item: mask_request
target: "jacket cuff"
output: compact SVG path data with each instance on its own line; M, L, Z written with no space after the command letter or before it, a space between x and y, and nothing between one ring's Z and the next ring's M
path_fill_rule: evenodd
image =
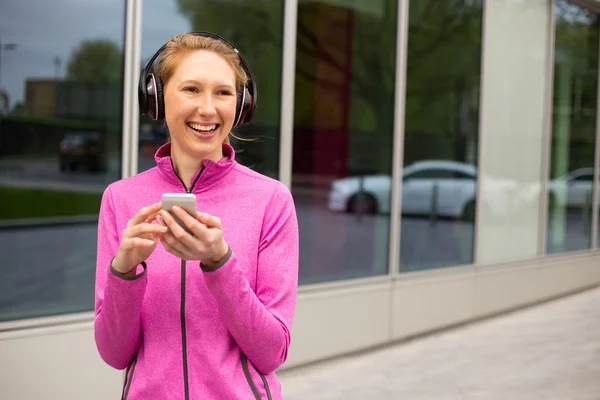
M200 262L200 268L205 272L213 272L217 270L227 263L227 261L231 258L232 252L231 247L228 246L228 250L226 254L220 262L215 265L211 267L207 267L202 264L202 262Z
M127 280L135 280L141 278L145 273L147 268L147 264L143 261L141 263L142 268L143 266L143 270L141 273L137 274L137 266L135 267L136 271L136 275L132 276L126 275L116 270L112 267L112 262L114 258L110 261L109 267L112 274L122 279Z

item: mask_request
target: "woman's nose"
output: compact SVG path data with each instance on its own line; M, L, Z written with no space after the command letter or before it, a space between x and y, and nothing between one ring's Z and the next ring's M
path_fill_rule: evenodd
M198 110L201 115L214 115L216 112L211 96L206 95L208 96L203 96L199 99Z

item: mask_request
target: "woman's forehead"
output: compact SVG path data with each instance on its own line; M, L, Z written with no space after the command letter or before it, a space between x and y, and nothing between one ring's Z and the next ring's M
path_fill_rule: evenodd
M173 78L179 81L191 80L202 81L213 81L222 84L235 84L235 73L233 67L225 58L214 52L205 50L198 50L189 53L179 59L179 63L175 69Z

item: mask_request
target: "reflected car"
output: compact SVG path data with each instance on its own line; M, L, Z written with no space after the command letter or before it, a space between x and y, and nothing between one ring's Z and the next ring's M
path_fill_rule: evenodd
M104 140L104 136L98 132L82 131L77 131L73 132L68 132L63 138L60 143L59 152L59 167L60 171L75 171L79 166L95 172L106 171L107 167L107 158Z
M409 165L403 168L402 203L402 215L433 215L443 217L456 217L473 221L475 213L475 203L477 187L477 171L474 165L460 162L440 160L424 160ZM328 203L328 207L331 211L370 214L381 213L386 214L391 212L391 193L392 181L390 175L367 175L350 177L336 180L332 182Z
M550 181L548 186L550 207L557 203L560 207L575 208L591 207L593 187L594 169L590 168L578 168L559 178Z

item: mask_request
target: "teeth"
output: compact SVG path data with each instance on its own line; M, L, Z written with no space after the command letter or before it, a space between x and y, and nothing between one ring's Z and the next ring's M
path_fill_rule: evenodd
M217 128L216 127L217 125L216 124L210 125L202 125L189 123L188 126L189 126L193 129L200 131L208 132L212 131Z

